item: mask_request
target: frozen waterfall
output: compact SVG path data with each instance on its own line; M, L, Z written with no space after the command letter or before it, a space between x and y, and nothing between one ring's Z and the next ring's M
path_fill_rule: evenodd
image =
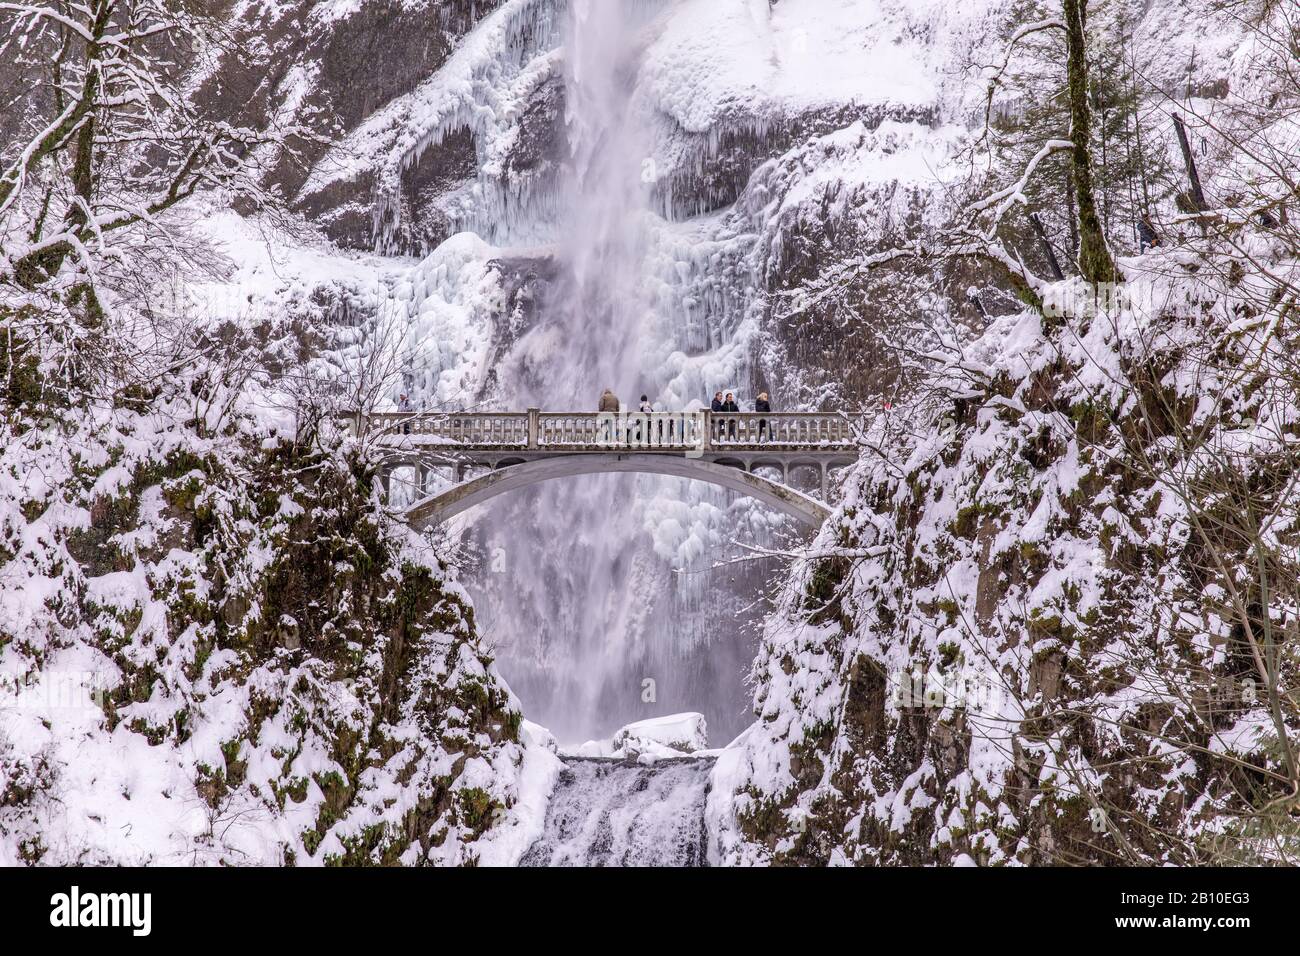
M704 812L708 780L714 761L709 758L687 758L663 760L650 764L598 758L565 758L565 766L548 805L543 835L524 855L521 866L644 866L689 867L706 865Z
M481 516L475 534L497 570L469 582L482 623L504 674L530 714L568 743L602 735L630 721L688 709L702 710L720 734L735 734L748 721L748 700L743 678L753 650L740 626L761 604L754 580L741 584L743 573L706 570L729 544L714 531L728 506L725 494L676 479L599 475L527 489ZM614 388L626 407L635 408L642 392L677 409L717 382L674 383L671 362L698 334L681 311L688 283L719 261L714 249L701 270L682 270L683 242L653 210L652 126L637 108L636 94L642 47L664 5L633 0L573 0L563 24L566 153L557 192L565 198L549 251L557 266L538 319L515 342L496 369L499 399L510 407L594 409L603 388Z

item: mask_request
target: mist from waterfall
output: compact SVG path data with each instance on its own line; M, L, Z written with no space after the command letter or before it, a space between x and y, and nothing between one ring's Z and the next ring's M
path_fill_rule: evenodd
M724 493L687 482L648 476L599 475L537 486L496 502L476 531L486 554L497 557L471 585L481 629L496 651L500 670L522 700L526 713L568 743L607 735L625 722L687 709L706 713L714 743L724 743L750 720L743 676L752 657L752 644L739 625L755 613L753 583L738 588L736 571L707 571L712 554L703 554L685 574L653 546L655 527L664 517L646 502L692 503L708 514L726 506ZM556 278L536 323L514 346L497 374L504 406L594 411L603 388L613 388L625 407L635 409L643 392L675 409L700 395L673 395L661 375L662 357L680 345L665 340L662 285L646 257L661 221L650 210L653 181L648 126L632 107L642 32L662 5L641 0L572 0L565 25L565 124L569 156L559 189L566 212L558 225Z

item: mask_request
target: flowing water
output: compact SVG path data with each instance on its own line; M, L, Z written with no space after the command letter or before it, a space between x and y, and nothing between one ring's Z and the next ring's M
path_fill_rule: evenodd
M739 585L736 571L708 572L727 540L717 533L703 539L694 528L728 506L725 494L680 480L638 476L597 476L541 485L496 502L477 530L486 553L499 556L493 570L470 583L483 631L494 646L501 671L522 699L527 714L569 743L606 735L625 722L683 710L702 710L717 735L728 738L747 723L748 697L742 679L753 648L738 624L755 615L755 584ZM567 213L556 224L554 281L536 322L511 349L497 375L502 406L594 410L602 390L609 386L633 410L643 392L680 409L689 398L707 398L701 381L698 395L671 395L662 368L688 331L665 313L665 302L679 302L686 290L665 295L661 269L664 221L650 211L653 176L646 176L650 124L633 108L640 48L663 5L637 0L572 0L564 26L567 159L558 189ZM689 537L696 563L687 575L674 572L685 563L659 540L666 525Z
M569 758L549 802L543 837L523 855L521 866L644 866L689 867L706 865L704 813L708 779L714 761L705 757L661 761L649 766L617 760Z

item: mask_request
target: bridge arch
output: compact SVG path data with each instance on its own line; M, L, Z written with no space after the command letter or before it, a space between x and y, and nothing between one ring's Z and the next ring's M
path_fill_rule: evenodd
M506 492L553 479L603 473L638 473L663 475L705 481L756 499L813 527L819 527L831 512L821 501L781 484L732 466L681 456L642 454L611 456L607 454L573 454L511 464L459 484L417 502L407 510L408 521L417 528L437 524Z

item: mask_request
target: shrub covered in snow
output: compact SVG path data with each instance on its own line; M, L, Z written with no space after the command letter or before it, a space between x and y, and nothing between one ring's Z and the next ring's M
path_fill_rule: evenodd
M1171 253L1124 262L1165 308L1051 318L1031 310L999 320L949 368L939 389L948 406L877 422L878 445L849 481L845 503L803 561L782 613L770 622L757 664L759 723L720 763L713 800L720 825L715 854L730 861L916 863L952 861L964 854L982 863L1171 863L1290 858L1296 830L1287 817L1297 720L1291 696L1298 661L1286 636L1297 611L1294 463L1300 380L1294 373L1294 328L1278 323L1248 295L1210 294L1194 262ZM1272 265L1285 274L1297 265L1285 252Z
M9 417L0 468L0 664L7 681L0 769L0 859L36 862L469 862L475 842L511 800L521 714L475 640L472 611L429 546L386 517L378 503L374 469L345 445L309 451L240 419L222 435L201 439L163 396L139 411L96 405L47 410L46 418ZM64 679L73 681L72 694L54 692Z

